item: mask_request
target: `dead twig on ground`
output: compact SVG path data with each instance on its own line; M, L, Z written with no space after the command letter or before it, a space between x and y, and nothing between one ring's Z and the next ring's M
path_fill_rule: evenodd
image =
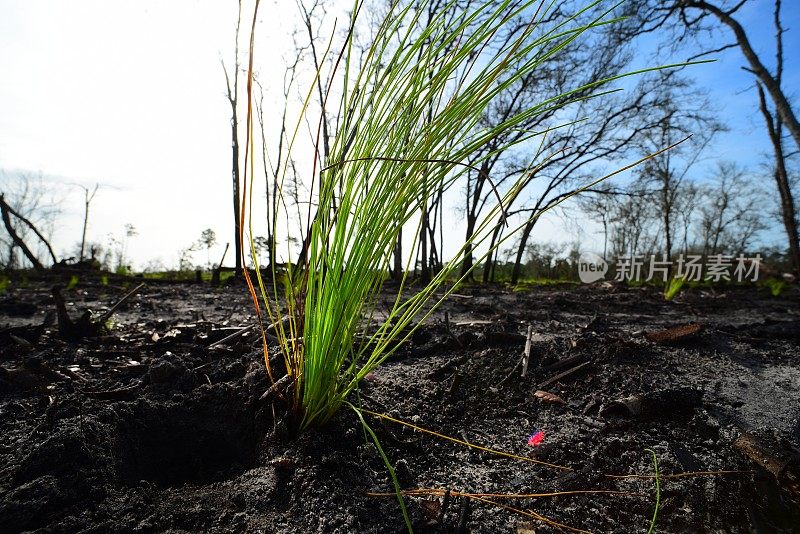
M522 359L522 368L521 377L526 377L528 368L530 354L533 335L533 327L529 323L527 330L526 341Z
M211 349L215 348L219 346L227 344L228 342L238 338L251 331L255 329L256 325L250 325L240 329L225 337L209 345L208 348Z
M543 390L557 382L564 379L572 376L586 369L593 362L587 361L558 374L543 382L539 384L538 388Z
M131 298L144 287L145 287L145 283L141 283L125 295L118 301L106 312L101 315L97 321L102 324L109 320L114 313L118 310Z
M777 483L788 493L795 502L800 503L800 471L792 460L791 455L781 451L777 451L752 435L745 433L738 437L733 444L734 448L772 475Z
M444 316L444 324L447 332L450 338L454 340L457 343L459 347L463 348L463 344L459 338L454 334L451 328L451 324L449 319L449 315L447 311L445 311Z
M260 402L264 402L270 400L273 396L277 395L282 397L288 389L291 384L292 384L293 380L291 376L287 374L276 382L262 394L259 400Z
M81 393L89 397L99 400L113 401L124 400L130 400L134 395L140 386L138 383L127 386L110 390L93 391L79 390Z
M52 295L55 302L57 314L59 334L62 339L69 341L76 341L88 337L95 337L100 335L106 328L105 324L115 312L142 288L146 285L143 283L137 286L126 294L107 311L95 319L89 310L84 311L76 321L73 321L67 312L65 302L59 285L52 288Z

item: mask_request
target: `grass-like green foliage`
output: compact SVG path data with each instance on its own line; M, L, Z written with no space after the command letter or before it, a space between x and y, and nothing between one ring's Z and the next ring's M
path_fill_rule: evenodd
M770 278L765 281L764 284L771 292L772 296L779 297L788 284L784 280L780 279Z
M3 275L0 275L0 295L5 294L10 284L10 280L7 276Z
M681 290L686 282L686 279L683 277L672 277L666 284L664 290L664 299L667 301L671 301Z
M140 273L139 276L146 280L192 281L196 281L196 271L192 270L190 271L163 271ZM220 273L220 283L226 282L234 277L235 273L231 271L224 271ZM208 271L201 271L201 280L206 283L212 281L212 273Z
M556 3L552 0L486 1L453 17L445 17L451 6L444 6L425 27L419 17L428 10L429 1L394 2L374 35L364 56L355 49L352 28L363 7L363 0L355 0L348 39L333 60L336 79L341 80L337 128L327 162L315 161L314 194L318 197L311 223L307 255L287 277L273 276L271 282L261 279L259 269L257 285L270 322L275 326L285 366L293 385L292 399L302 428L327 421L342 405L364 377L386 360L452 291L451 283L465 253L486 240L503 212L503 204L516 195L542 155L537 154L517 182L496 193L497 203L486 208L472 240L424 287L407 293L405 279L388 311L375 305L395 243L404 224L414 223L424 200L441 186L447 189L466 172L479 172L465 163L476 151L503 132L517 127L527 118L571 103L582 90L600 87L611 80L600 80L546 100L491 127L481 120L494 99L585 32L613 22L614 3L598 18L585 22L586 14L607 2L596 0L567 19L539 27ZM503 43L495 38L501 28L520 20L527 21ZM301 117L288 137L289 157L305 120ZM276 201L273 222L287 208ZM302 111L310 115L311 88ZM289 165L284 165L279 184L284 183ZM246 165L252 177L253 151ZM248 130L252 132L252 110L248 111ZM251 240L251 255L257 264L257 255ZM270 377L275 376L266 357Z
M364 429L369 435L375 445L377 450L389 472L404 520L409 532L413 532L413 528L411 522L403 497L401 488L395 471L384 451L377 436L372 429L367 423L362 413L355 406L350 405L359 419Z
M658 464L658 460L655 452L650 449L646 449L646 452L650 452L653 458L654 475L655 479L656 500L655 507L648 530L648 534L654 533L657 518L660 506L660 478Z
M529 291L534 288L549 287L577 287L581 285L581 282L572 280L545 278L533 278L531 279L522 281L512 287L513 291L520 292Z
M70 290L75 288L78 285L79 281L79 277L76 275L72 275L66 287L66 290Z

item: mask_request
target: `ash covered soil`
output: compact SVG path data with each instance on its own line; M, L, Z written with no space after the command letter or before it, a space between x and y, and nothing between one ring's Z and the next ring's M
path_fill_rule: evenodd
M656 502L652 449L658 459L660 495L656 532L800 532L795 457L800 446L800 296L795 288L776 298L754 287L685 291L668 303L653 289L605 285L520 291L478 286L461 290L393 358L366 379L354 403L457 439L559 466L553 467L487 453L366 415L395 469L402 489L450 489L448 496L407 496L405 500L416 532L559 532L573 530L621 533L647 532ZM327 426L294 437L280 398L261 398L270 386L255 332L209 347L254 320L245 286L148 285L119 310L108 333L72 342L61 341L56 326L45 326L55 310L48 282L12 285L0 299L0 532L404 532L405 527L386 467L352 411L344 408ZM125 293L125 287L85 283L64 292L68 312L75 318L86 308L102 313ZM604 489L624 493L580 493L532 498L462 494L523 494ZM521 360L529 324L533 335L526 377L521 377ZM528 445L528 437L543 431L540 445Z

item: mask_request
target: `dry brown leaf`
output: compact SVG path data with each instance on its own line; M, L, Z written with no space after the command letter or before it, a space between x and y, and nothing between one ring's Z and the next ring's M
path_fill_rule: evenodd
M427 520L432 521L436 520L439 516L442 508L442 503L437 499L426 499L419 502L423 514Z
M564 399L557 395L546 391L541 390L537 390L534 394L534 396L545 402L564 405L566 402Z
M701 329L701 325L698 323L690 323L688 324L674 327L660 331L647 333L645 337L650 341L655 343L664 344L674 342L697 334Z

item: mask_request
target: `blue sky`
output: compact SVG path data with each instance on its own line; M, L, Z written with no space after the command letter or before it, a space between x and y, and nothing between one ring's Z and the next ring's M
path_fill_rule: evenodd
M223 245L231 232L229 106L225 98L220 56L231 59L236 7L235 1L187 0L121 2L116 0L81 0L67 3L41 0L0 0L0 146L0 170L42 172L55 195L64 195L62 216L53 239L58 252L69 250L80 237L82 194L73 184L103 184L93 205L89 239L105 242L109 233L121 236L125 223L133 223L140 232L128 246L138 268L153 258L175 266L179 249L197 239L204 228L215 228ZM722 120L732 129L719 137L707 156L738 162L757 172L752 179L764 181L770 191L775 190L760 168L770 150L750 75L739 68L746 63L737 48L718 54L716 63L691 68L690 74L708 93ZM289 35L297 19L293 1L263 1L257 54L265 85L279 88L283 74L283 57L290 44ZM739 15L761 57L771 66L773 41L771 1L753 0ZM784 84L790 95L800 80L794 50L800 49L800 4L784 1L786 63ZM566 241L564 223L556 217L539 226L532 238L544 241ZM277 99L269 101L274 117L279 111ZM595 238L590 228L583 234L588 243ZM766 240L781 240L779 232L772 232ZM640 46L646 51L653 43L645 40ZM197 262L205 262L205 253L199 253ZM697 179L707 174L700 165Z

